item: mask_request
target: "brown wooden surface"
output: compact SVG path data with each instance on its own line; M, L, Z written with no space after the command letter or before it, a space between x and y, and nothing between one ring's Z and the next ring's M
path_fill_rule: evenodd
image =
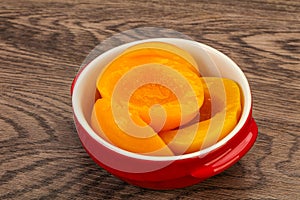
M36 0L34 1L2 0L0 4L1 35L0 44L0 133L0 199L101 199L105 198L122 199L300 199L300 124L300 2L280 0L230 1L149 1L57 1ZM256 143L249 153L231 168L218 175L192 187L169 191L155 191L143 189L129 185L114 177L96 165L89 157L81 145L73 123L69 90L71 82L79 67L85 58L93 48L106 38L125 30L143 26L162 27L177 30L191 37L195 40L208 44L227 54L242 68L249 80L253 94L254 106L253 114L259 126L259 135Z

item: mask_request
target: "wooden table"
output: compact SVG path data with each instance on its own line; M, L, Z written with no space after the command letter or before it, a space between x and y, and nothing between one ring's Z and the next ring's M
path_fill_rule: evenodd
M227 1L216 0L210 1L130 1L90 1L2 0L0 4L1 24L0 56L1 60L0 77L0 190L0 199L102 199L106 198L119 199L300 199L300 113L300 1L271 0L241 1L237 0ZM167 191L153 191L131 186L116 178L95 164L89 157L81 145L73 122L70 96L69 91L72 80L85 58L93 48L107 38L123 31L143 27L161 27L179 31L197 41L205 43L227 54L242 68L249 80L252 89L254 106L253 114L259 127L259 136L251 151L235 165L224 172L197 185L183 189Z

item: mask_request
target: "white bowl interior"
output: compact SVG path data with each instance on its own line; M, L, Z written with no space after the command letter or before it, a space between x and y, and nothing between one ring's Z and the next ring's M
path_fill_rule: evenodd
M239 67L229 58L225 55L211 47L194 41L174 38L158 38L156 39L151 39L138 41L126 44L112 49L104 53L99 56L86 66L80 74L74 86L72 97L72 102L74 114L85 129L93 138L104 146L127 156L134 157L139 159L156 160L172 160L181 159L204 155L211 151L216 149L223 145L233 137L242 127L245 123L251 109L251 94L248 82L245 76ZM130 46L141 42L145 42L148 41L158 41L167 42L179 46L192 54L199 66L202 66L199 70L202 76L214 76L232 79L238 83L243 93L243 110L241 118L235 128L224 138L215 144L205 149L192 153L179 156L148 156L129 152L121 149L107 142L95 133L89 124L90 117L95 99L96 84L96 80L98 76L109 62L124 50Z

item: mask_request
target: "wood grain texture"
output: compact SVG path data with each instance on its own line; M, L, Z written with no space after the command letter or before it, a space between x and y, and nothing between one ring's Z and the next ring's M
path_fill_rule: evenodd
M0 199L169 199L300 199L300 127L299 122L300 114L300 1L269 0L241 1L236 0L228 1L215 0L211 1L142 1L120 0L108 1L34 0L30 1L2 0L0 4L0 60ZM129 185L114 177L96 165L88 156L80 143L73 123L69 90L71 82L82 62L92 49L106 38L125 30L145 26L162 27L177 30L199 41L212 46L225 53L238 63L248 78L253 92L254 107L253 114L259 126L259 135L256 143L249 153L236 164L224 172L199 184L188 188L169 191L155 191L142 189Z

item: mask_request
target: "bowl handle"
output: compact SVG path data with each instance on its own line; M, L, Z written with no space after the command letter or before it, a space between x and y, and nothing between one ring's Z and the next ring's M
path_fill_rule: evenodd
M196 178L205 179L215 175L223 171L231 166L235 163L243 156L248 152L253 145L257 137L258 130L257 125L253 118L252 117L248 130L248 134L243 138L241 142L237 143L239 144L232 148L231 148L223 154L209 162L200 167L196 169L192 170L191 175L192 176Z

